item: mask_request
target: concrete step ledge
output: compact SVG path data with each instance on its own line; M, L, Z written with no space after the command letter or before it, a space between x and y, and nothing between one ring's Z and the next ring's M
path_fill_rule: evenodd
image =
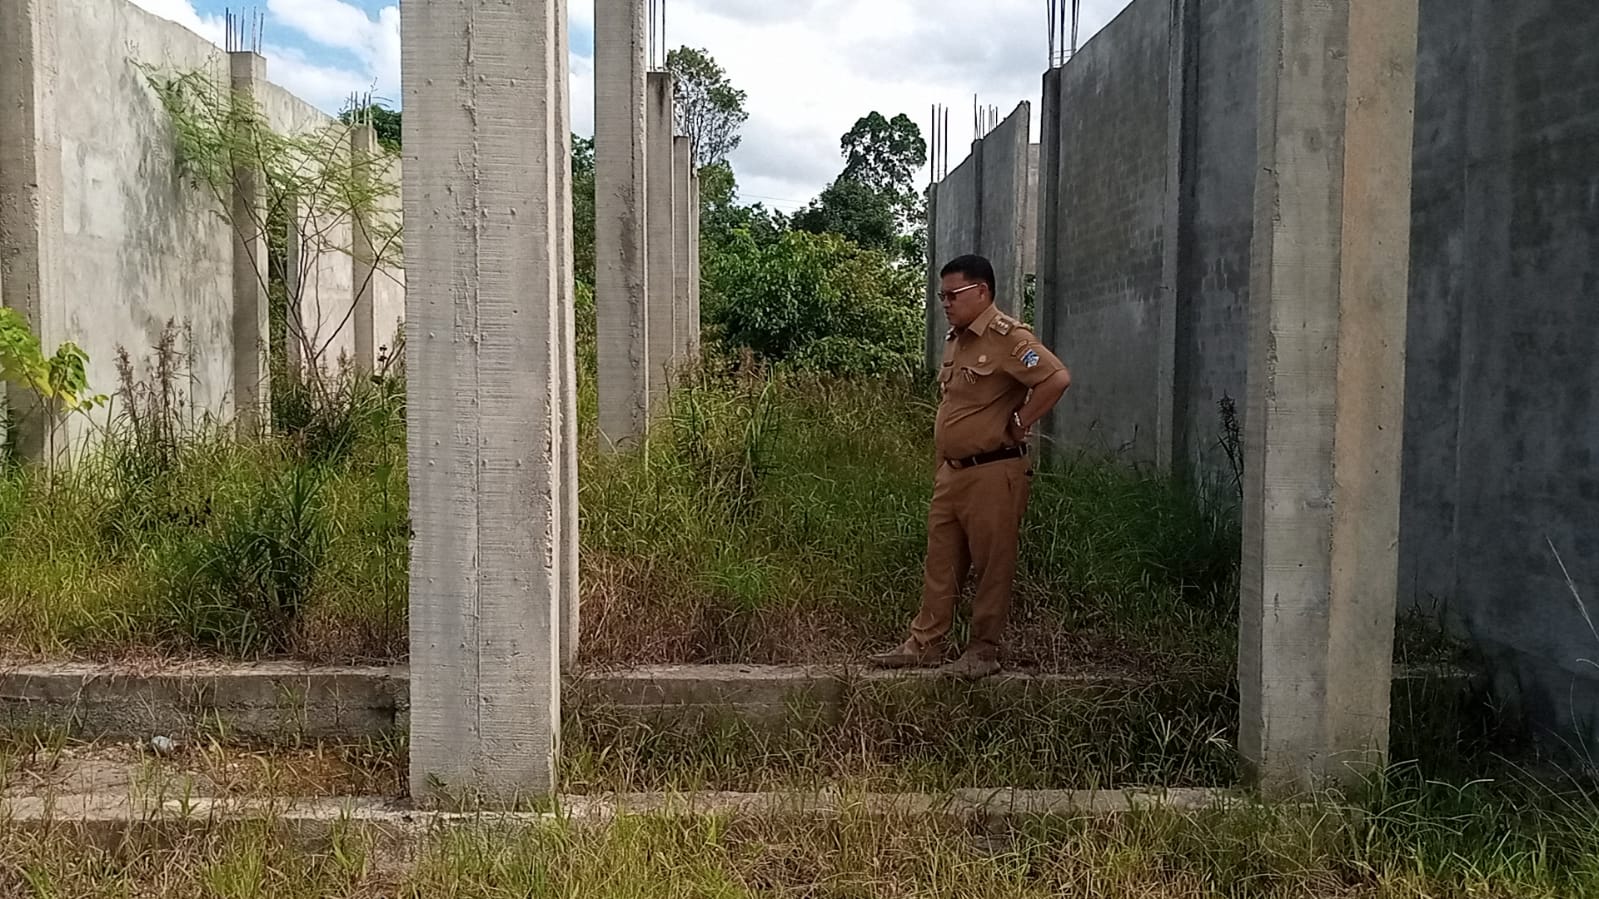
M408 667L322 667L283 662L246 664L185 664L155 669L79 663L0 665L0 733L59 727L78 740L131 740L158 734L179 737L207 734L225 738L256 740L377 738L409 724ZM1013 695L1072 692L1088 694L1138 689L1154 683L1121 676L1085 674L1005 674L973 686L948 680L930 672L878 672L839 668L742 665L678 665L580 673L567 679L564 701L568 708L647 718L696 711L755 719L777 719L800 707L835 715L852 689L892 684L932 690L978 690ZM1402 678L1459 678L1459 673L1444 670L1405 674Z

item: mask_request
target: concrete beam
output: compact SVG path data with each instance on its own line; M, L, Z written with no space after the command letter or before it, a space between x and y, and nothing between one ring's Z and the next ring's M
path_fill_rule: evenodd
M236 430L241 437L255 436L270 426L270 371L269 366L270 326L266 268L268 263L266 186L264 174L245 165L233 170L232 222L234 235L233 262L233 309L232 324L234 359L233 387ZM255 105L258 86L266 83L265 58L249 50L230 53L231 88L240 102Z
M679 369L692 358L690 347L691 287L694 276L692 236L696 227L695 204L692 182L693 178L693 140L687 136L673 139L674 259L673 346L674 368Z
M649 72L648 77L646 119L646 218L648 230L647 266L648 270L648 314L649 399L652 413L658 414L662 409L675 368L674 309L677 281L675 271L677 265L675 216L674 114L674 79L668 72Z
M406 3L402 9L404 100L413 138L405 143L404 208L409 236L407 309L410 505L414 521L410 575L411 694L410 763L412 794L423 803L465 796L489 803L513 802L554 792L560 713L561 597L573 532L561 524L562 367L561 309L569 261L563 231L561 159L570 153L563 106L568 68L559 36L568 27L561 0L522 0L505 4Z
M376 344L374 340L374 299L375 280L378 276L376 253L372 238L372 223L365 220L366 213L358 209L352 221L352 284L354 292L352 316L355 372L360 375L370 375L374 368L376 355ZM368 124L354 126L349 134L352 171L358 181L367 180L379 151L375 129Z
M595 0L595 51L596 297L600 444L607 449L619 448L643 436L647 428L649 408L648 283L647 262L645 105L648 27L645 0Z
M62 288L59 252L63 233L63 191L60 137L56 122L56 4L50 0L8 0L0 5L0 303L22 315L49 353L67 335L63 333L67 318ZM18 385L0 385L13 429L14 447L23 459L43 460L59 447L59 416L33 392ZM7 435L0 427L0 445Z
M1417 0L1344 0L1307 4L1276 0L1266 3L1252 279L1240 646L1241 750L1266 791L1283 793L1357 781L1387 759L1389 695L1397 587L1397 556L1417 23Z

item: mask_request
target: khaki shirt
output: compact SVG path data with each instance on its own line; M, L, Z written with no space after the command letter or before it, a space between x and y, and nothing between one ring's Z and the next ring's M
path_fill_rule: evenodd
M1005 448L1013 443L1007 433L1013 414L1025 404L1029 390L1066 368L1060 360L1040 343L1034 333L1024 325L990 305L966 330L950 330L939 374L941 399L935 424L935 446L941 459L960 459Z

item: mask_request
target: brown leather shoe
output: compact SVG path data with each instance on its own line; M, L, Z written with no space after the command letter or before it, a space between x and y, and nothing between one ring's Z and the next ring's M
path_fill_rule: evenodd
M942 674L969 680L980 680L997 674L1001 669L999 662L990 655L967 652L955 661L943 666L940 670Z
M942 646L922 646L912 637L893 650L869 656L867 661L871 666L882 669L935 668L944 662L946 654Z

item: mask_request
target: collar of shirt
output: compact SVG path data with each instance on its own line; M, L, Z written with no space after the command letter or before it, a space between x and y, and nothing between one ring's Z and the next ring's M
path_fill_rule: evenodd
M965 329L965 333L974 336L982 336L1000 313L996 304L991 304Z

